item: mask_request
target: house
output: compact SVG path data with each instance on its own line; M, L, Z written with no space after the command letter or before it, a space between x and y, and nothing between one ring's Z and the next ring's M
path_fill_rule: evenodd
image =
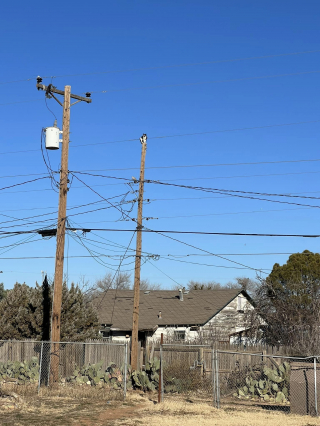
M234 341L245 330L244 319L244 310L253 308L251 298L246 292L240 289L223 289L221 290L168 290L140 291L139 340L144 348L147 342L159 340L162 332L166 341L192 341L197 340L202 342L215 340L224 341ZM92 302L96 307L103 337L113 341L130 339L132 330L133 294L133 290L109 290Z

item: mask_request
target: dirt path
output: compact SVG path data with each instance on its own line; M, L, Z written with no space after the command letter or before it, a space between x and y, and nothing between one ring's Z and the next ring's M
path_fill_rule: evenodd
M111 424L116 420L124 420L130 418L136 417L138 410L145 407L145 404L141 404L133 406L123 408L125 407L121 406L114 408L110 407L110 408L104 411L99 414L98 418L93 419L88 421L88 419L75 422L74 425L77 426L103 426Z

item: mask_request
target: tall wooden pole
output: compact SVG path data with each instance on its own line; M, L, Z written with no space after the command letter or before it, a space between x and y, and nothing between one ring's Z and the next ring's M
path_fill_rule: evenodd
M158 395L158 403L161 403L162 395L162 370L161 365L163 362L163 357L160 357L160 365L159 378ZM160 346L161 344L162 351L161 349L161 354L163 354L163 347L162 349L163 341L163 333L161 333Z
M64 254L65 240L66 218L67 202L68 180L68 160L69 144L70 122L70 102L71 86L65 86L63 109L63 133L62 144L61 165L60 176L59 199L58 221L56 238L57 238L55 265L54 285L54 289L52 313L51 334L52 347L51 354L51 373L50 378L51 384L58 382L59 378L59 353L60 331L61 315L62 293L63 276Z
M144 181L145 159L146 152L147 146L147 135L145 134L139 139L142 145L140 174L139 183L138 212L136 232L137 232L136 241L136 246L135 269L134 279L133 324L132 328L131 351L131 365L133 370L137 370L138 352L138 339L139 317L140 282L141 259L142 243L142 217L143 203Z

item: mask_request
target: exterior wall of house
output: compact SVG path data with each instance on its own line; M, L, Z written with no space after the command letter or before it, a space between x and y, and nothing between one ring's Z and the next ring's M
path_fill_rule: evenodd
M213 318L197 330L193 327L177 326L179 327L158 327L158 328L153 335L148 337L149 342L160 340L162 332L164 335L164 341L179 341L179 337L181 337L181 332L184 332L185 338L180 340L182 340L191 342L197 340L202 342L215 340L224 341L230 341L230 335L233 333L239 332L245 329L244 322L244 310L249 309L253 309L253 306L247 301L246 297L241 294L235 298Z
M117 342L115 341L119 341L123 342L126 341L130 341L131 331L129 332L117 330L112 330L111 333L111 340ZM127 336L129 337L126 337Z
M245 330L244 317L244 311L248 309L253 309L253 307L247 300L244 296L241 294L234 299L213 318L206 324L201 328L201 335L202 339L213 339L221 341L230 341L230 334L235 333Z

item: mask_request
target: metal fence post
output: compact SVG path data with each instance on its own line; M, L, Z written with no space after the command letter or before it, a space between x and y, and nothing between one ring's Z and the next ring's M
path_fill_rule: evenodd
M127 362L128 348L128 344L126 341L124 351L125 356L124 363L124 399L126 398L127 386Z
M217 349L216 354L216 389L216 395L217 407L219 410L220 406L220 393L219 376L219 354Z
M41 381L41 375L42 365L43 349L43 340L41 343L40 357L39 370L38 390L38 395L40 391Z
M318 418L318 409L317 392L317 365L316 361L317 361L316 357L314 357L314 389L315 407L315 413Z
M215 359L215 350L216 349L212 348L212 355L211 359L212 365L212 377L213 395L213 406L217 408L216 390L216 376Z
M164 398L164 394L163 377L163 346L164 345L160 344L160 371L161 375L160 379L161 387L161 402L163 402Z

